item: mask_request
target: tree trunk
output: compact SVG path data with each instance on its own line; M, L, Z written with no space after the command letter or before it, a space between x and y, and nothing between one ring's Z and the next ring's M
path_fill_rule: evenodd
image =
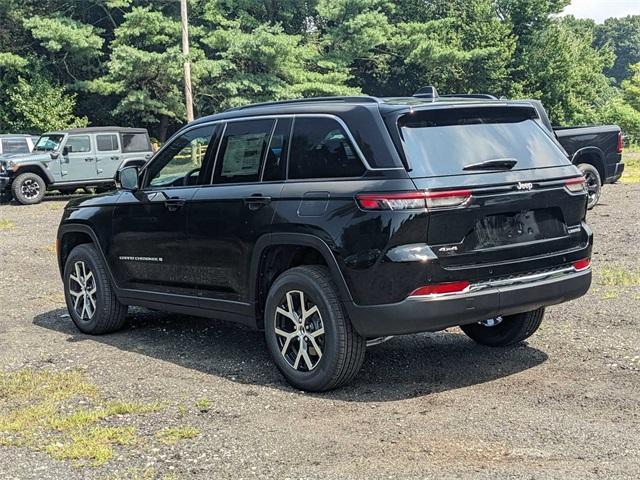
M162 144L166 141L168 126L168 118L165 114L160 117L159 132L158 130L159 140Z

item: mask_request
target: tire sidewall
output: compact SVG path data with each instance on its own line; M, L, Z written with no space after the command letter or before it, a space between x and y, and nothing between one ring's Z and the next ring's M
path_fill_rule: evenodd
M107 292L104 284L104 280L100 274L95 256L90 253L93 249L85 245L82 245L73 249L66 261L63 275L64 281L64 292L67 308L72 319L76 326L84 333L93 333L100 326L101 317L105 315L105 305L106 301L105 296ZM96 299L96 309L93 318L89 321L83 320L77 315L73 306L73 299L69 292L70 280L70 276L74 271L74 266L77 261L83 261L88 269L92 272L97 290Z
M335 371L337 360L337 348L339 339L337 315L343 314L332 310L328 295L310 279L300 272L285 272L275 281L270 290L266 304L264 323L267 347L278 369L293 383L303 389L316 390L322 387ZM274 329L275 325L275 311L287 292L292 290L300 290L313 301L320 311L325 332L324 337L324 350L319 364L310 372L302 372L294 370L281 354Z
M34 173L25 173L17 176L12 183L12 188L13 196L16 200L18 202L24 205L30 205L40 203L44 197L46 190L46 185L42 177ZM37 197L31 198L26 198L22 193L22 185L28 180L32 180L37 182L39 186L39 193Z

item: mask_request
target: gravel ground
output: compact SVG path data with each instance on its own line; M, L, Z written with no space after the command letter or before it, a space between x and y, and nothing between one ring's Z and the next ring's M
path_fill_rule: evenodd
M327 394L309 394L290 389L269 361L261 334L227 323L138 310L131 315L131 326L116 334L93 338L79 333L65 314L61 284L55 263L54 237L65 200L52 198L36 206L0 205L0 288L3 294L0 321L0 372L27 369L59 371L80 370L105 399L163 402L161 411L106 420L133 426L139 439L135 444L115 448L115 456L102 466L53 458L37 446L0 446L0 479L233 478L327 478L331 479L414 478L640 478L640 308L639 215L640 185L616 185L605 188L600 205L588 215L595 234L594 268L597 275L591 292L583 299L549 309L541 329L525 344L506 350L487 349L473 344L457 328L438 333L399 337L368 350L365 365L353 385ZM168 445L157 441L156 433L164 427L196 427L198 436Z

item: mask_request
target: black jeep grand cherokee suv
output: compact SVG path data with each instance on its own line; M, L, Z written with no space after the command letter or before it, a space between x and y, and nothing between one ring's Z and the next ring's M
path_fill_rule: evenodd
M121 170L119 191L69 202L58 232L58 254L70 316L81 331L97 335L122 328L128 304L237 321L265 331L266 343L274 362L290 383L301 389L320 391L342 386L356 375L363 361L367 343L384 336L439 330L458 325L473 340L489 346L506 346L529 337L541 324L545 307L580 297L590 288L592 235L585 222L587 198L583 177L541 126L534 106L526 102L436 97L429 94L408 98L323 98L254 105L199 119L180 130L139 173L134 166Z

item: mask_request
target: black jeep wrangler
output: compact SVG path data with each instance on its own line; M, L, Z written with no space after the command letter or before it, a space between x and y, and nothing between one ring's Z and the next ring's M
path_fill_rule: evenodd
M339 97L268 103L239 108L196 120L179 131L140 171L134 166L120 171L118 191L68 203L58 233L58 256L69 313L80 331L91 334L111 333L124 325L128 304L238 322L263 330L272 359L290 383L303 390L320 391L335 388L353 379L362 365L366 346L387 336L436 331L456 326L480 344L499 347L522 341L534 333L542 321L545 307L580 297L590 288L592 234L585 222L587 195L584 178L540 124L535 108L528 102L462 98L439 98L433 89L408 98Z

